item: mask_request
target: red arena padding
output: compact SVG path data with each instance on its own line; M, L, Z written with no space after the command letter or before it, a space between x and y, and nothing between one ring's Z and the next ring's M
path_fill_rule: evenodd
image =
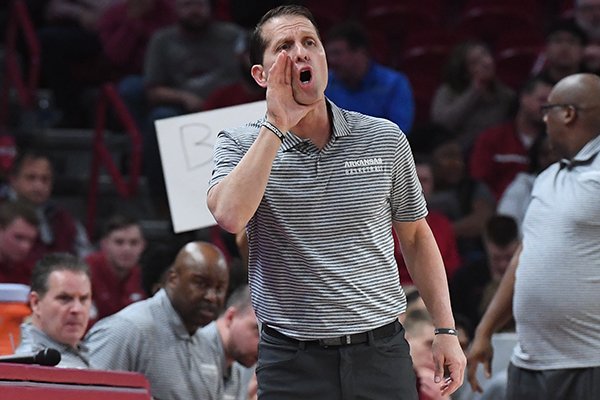
M0 363L0 391L3 399L36 400L42 399L47 400L103 400L107 399L116 400L151 400L149 383L144 376L138 373L94 370L85 370Z

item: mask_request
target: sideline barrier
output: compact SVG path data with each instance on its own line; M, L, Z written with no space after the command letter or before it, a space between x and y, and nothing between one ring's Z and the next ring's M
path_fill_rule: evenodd
M131 372L104 371L94 370L85 370L0 363L0 397L4 400L79 400L83 399L90 400L151 400L149 383L143 375Z

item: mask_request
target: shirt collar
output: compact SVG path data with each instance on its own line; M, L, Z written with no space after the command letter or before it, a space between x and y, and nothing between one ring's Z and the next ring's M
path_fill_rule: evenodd
M194 335L190 335L181 318L177 312L172 305L170 298L169 298L165 289L160 289L154 296L159 301L165 315L166 320L169 326L177 337L180 339L189 340L193 339L198 330L196 331Z
M333 132L333 137L337 138L350 135L351 131L343 111L330 100L326 97L326 103L329 116L332 120ZM306 141L307 140L296 136L292 131L288 131L283 141L281 148L284 152Z
M578 166L591 164L595 158L600 151L600 134L586 144L571 160L565 159L561 159L559 163L561 169L567 167L568 169L572 169Z
M328 99L326 99L330 116L332 120L333 130L333 136L337 138L350 135L351 131L342 109L341 109Z

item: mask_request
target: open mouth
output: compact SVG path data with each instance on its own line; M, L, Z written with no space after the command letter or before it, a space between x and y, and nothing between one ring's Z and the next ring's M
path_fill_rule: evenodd
M301 83L306 83L310 82L312 75L310 70L305 70L300 73L300 79Z

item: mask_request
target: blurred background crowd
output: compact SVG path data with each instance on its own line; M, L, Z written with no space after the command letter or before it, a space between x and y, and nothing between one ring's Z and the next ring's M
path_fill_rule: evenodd
M216 227L173 235L153 121L158 119L262 100L265 92L252 81L246 35L268 9L281 4L304 4L315 14L326 50L330 72L326 95L340 107L390 119L399 125L410 141L430 213L427 218L444 257L456 319L462 329L466 346L519 242L521 224L535 176L556 159L546 140L541 108L555 82L576 72L600 73L600 0L335 0L325 1L177 0L11 0L0 4L0 79L0 282L29 285L34 264L50 252L68 252L85 259L92 270L93 299L90 324L154 293L163 285L166 271L183 245L195 240L210 242L222 251L229 266L229 294L246 281L244 237L228 234ZM407 316L407 338L419 337L421 323L431 323L421 310ZM399 247L396 254L402 285L410 292L410 282ZM431 368L428 361L415 361L415 367ZM6 347L7 323L0 338ZM453 398L472 398L463 391ZM431 398L423 387L422 399Z

